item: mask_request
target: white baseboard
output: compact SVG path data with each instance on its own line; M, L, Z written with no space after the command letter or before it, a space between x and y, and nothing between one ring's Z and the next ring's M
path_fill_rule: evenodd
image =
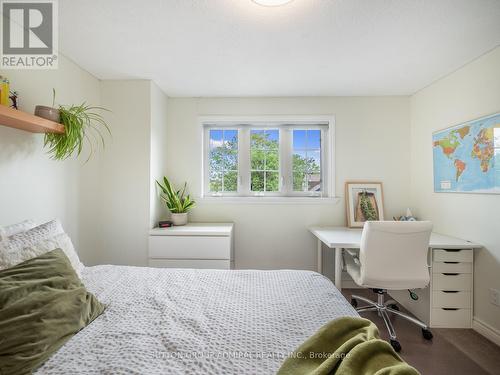
M496 345L500 346L500 331L492 327L488 324L476 318L474 318L472 324L472 328L477 332L496 344Z

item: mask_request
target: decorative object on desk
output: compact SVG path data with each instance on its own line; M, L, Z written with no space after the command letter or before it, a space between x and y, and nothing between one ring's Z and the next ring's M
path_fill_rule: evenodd
M102 127L111 135L111 130L99 112L106 109L103 108L90 106L85 103L78 105L64 106L60 105L58 109L54 108L55 98L55 91L53 88L53 100L52 107L37 106L35 110L35 115L49 119L63 124L65 128L64 134L50 133L45 134L44 146L49 148L48 154L52 154L52 158L56 160L65 160L76 152L76 156L80 156L85 140L89 146L89 155L86 161L90 159L95 149L101 144L104 150L105 144L104 136L101 131ZM60 115L60 120L56 121L54 118ZM54 116L53 119L48 117Z
M159 221L158 226L160 228L165 228L172 227L173 225L172 221Z
M9 80L5 77L0 76L0 104L2 105L9 106L10 86Z
M410 208L407 208L406 216L401 216L397 217L395 216L393 217L394 221L417 221L417 218L413 216L411 211Z
M488 193L493 194L500 194L500 160L495 155L495 150L500 149L500 113L498 113L433 133L432 139L433 143L434 192Z
M14 109L18 110L18 103L19 95L17 91L11 91L10 94L9 99L11 100L11 104L10 107Z
M382 183L376 182L346 182L346 201L347 221L348 227L363 227L365 221L371 221L384 220Z
M174 226L178 226L187 224L187 212L195 206L195 201L191 199L190 195L186 193L187 183L185 182L182 190L175 190L173 186L165 176L163 179L163 185L158 181L156 181L162 192L160 196L167 206L167 207L171 213L171 219Z

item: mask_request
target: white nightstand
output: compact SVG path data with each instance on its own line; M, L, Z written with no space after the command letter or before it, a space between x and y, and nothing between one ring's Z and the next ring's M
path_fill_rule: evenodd
M234 269L233 223L190 223L184 226L179 226L167 228L155 228L150 231L149 242L149 266L154 267L177 268Z

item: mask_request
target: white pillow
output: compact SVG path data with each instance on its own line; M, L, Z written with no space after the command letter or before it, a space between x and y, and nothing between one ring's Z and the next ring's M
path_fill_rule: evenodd
M26 231L17 233L12 235L8 237L6 243L2 243L2 245L6 250L13 249L19 249L35 244L41 240L51 237L65 232L59 220L53 220L30 229Z
M19 233L8 238L8 241L0 242L0 270L12 267L22 262L33 258L60 247L65 253L79 277L84 266L80 261L69 236L64 231L61 224L58 220L55 220L31 229L23 233Z
M44 239L33 245L14 251L9 252L6 259L2 259L0 254L0 269L12 267L22 262L39 256L47 252L60 248L65 253L78 276L81 277L81 272L85 266L80 261L69 236L65 232L52 237Z
M11 236L15 234L21 233L33 228L37 225L33 220L24 220L24 221L6 226L0 227L0 240L7 240L7 237Z

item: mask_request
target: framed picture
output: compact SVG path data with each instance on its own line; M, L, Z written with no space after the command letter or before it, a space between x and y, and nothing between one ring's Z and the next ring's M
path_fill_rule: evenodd
M383 194L382 183L378 182L346 182L346 195L347 225L352 228L356 228L363 227L365 221L373 221L384 220Z

